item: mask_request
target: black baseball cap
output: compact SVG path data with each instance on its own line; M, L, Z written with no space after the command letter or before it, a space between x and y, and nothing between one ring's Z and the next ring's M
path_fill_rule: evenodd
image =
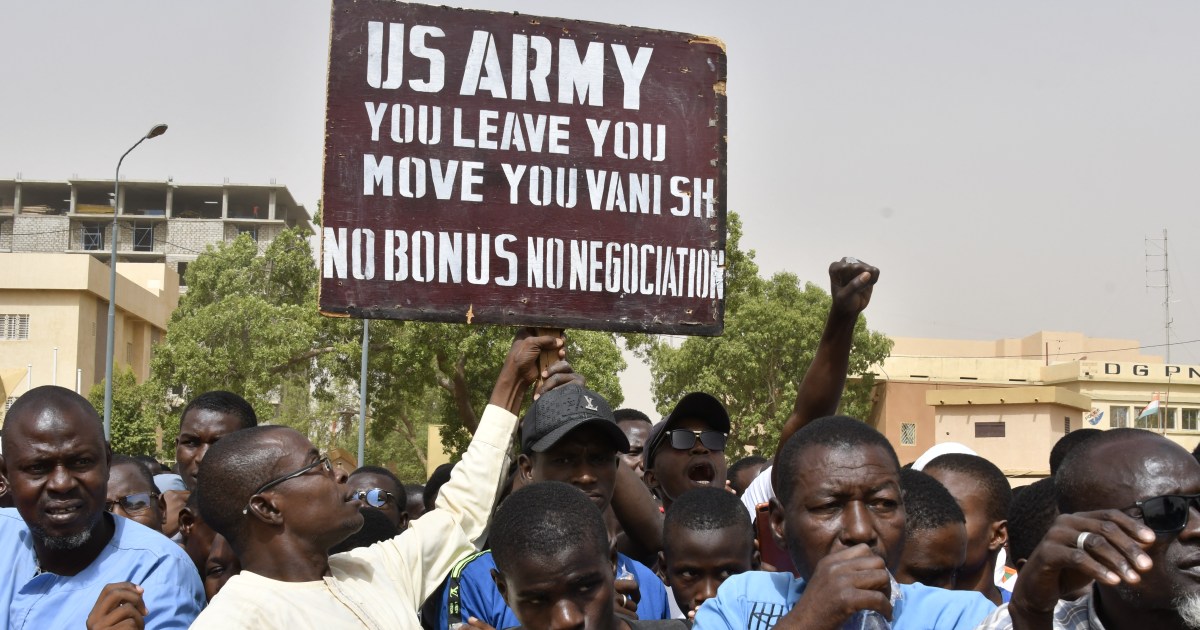
M731 428L729 415L723 404L712 395L701 392L693 392L684 396L663 421L653 426L646 446L643 452L644 468L648 470L652 468L655 453L664 441L668 431L674 428L680 421L690 418L697 418L706 423L710 429L728 434Z
M610 405L602 396L577 384L569 384L550 390L537 400L523 418L521 426L521 440L522 450L528 452L544 452L552 447L568 434L581 426L590 425L598 426L611 438L618 452L627 453L630 449L627 437L617 424Z

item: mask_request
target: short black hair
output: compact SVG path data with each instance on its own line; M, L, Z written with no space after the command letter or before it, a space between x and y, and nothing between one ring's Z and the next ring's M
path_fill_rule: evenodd
M132 466L148 485L151 492L158 493L159 491L154 481L154 476L146 464L138 458L124 455L114 455L109 466L109 470L119 465L123 465Z
M802 466L801 455L808 447L823 446L837 448L876 447L883 449L899 471L900 465L894 449L885 436L862 421L848 416L828 416L814 420L797 431L787 442L776 458L772 473L772 484L776 491L776 497L784 507L788 506L793 498L795 484Z
M220 390L215 390L202 393L191 400L180 415L181 420L186 417L189 412L195 409L220 413L234 416L240 421L242 429L258 426L258 419L252 406L242 397L232 392Z
M1029 558L1033 551L1049 530L1058 513L1056 502L1057 496L1054 477L1047 477L1024 487L1025 489L1015 497L1010 508L1008 528L1009 537L1008 541L1010 553L1014 561Z
M653 424L652 420L644 413L638 410L630 408L621 408L623 409L618 409L613 412L614 419L618 423L626 421L643 421L650 424Z
M386 468L378 466L361 466L350 473L347 478L352 477L358 474L372 474L384 477L390 479L394 485L393 492L398 502L403 497L406 502L407 498L407 493L404 485L395 474Z
M1156 439L1171 444L1175 443L1160 435L1147 430L1135 428L1115 428L1103 431L1078 445L1068 453L1059 470L1058 474L1054 475L1058 509L1063 515L1083 510L1082 504L1094 498L1095 488L1093 482L1094 472L1088 464L1093 464L1092 452L1111 443L1140 439Z
M663 528L663 545L665 554L670 555L670 543L680 529L692 531L710 531L734 528L741 529L747 540L753 540L756 535L747 510L737 496L721 488L709 487L689 490L676 499L666 511Z
M426 483L423 492L423 502L427 512L435 509L435 503L442 486L449 481L455 463L446 463L440 465L434 469Z
M6 413L5 422L11 429L13 421L28 410L36 408L38 412L45 408L63 409L72 408L82 410L84 414L93 418L98 426L102 426L102 420L90 402L84 397L69 389L60 386L50 385L44 385L29 390L16 399ZM0 452L12 452L14 445L10 430L0 430ZM103 431L100 438L103 440Z
M727 480L733 483L738 475L743 471L754 466L763 466L768 464L770 461L763 457L755 455L751 455L742 458L730 465L727 470Z
M1102 431L1098 429L1084 428L1068 432L1053 445L1049 457L1049 467L1051 475L1055 475L1060 468L1067 455L1079 445L1088 440L1099 435Z
M399 530L387 515L378 509L370 507L363 507L359 510L363 517L363 526L356 532L329 550L330 555L341 553L362 547L366 547L385 540L389 540L399 534Z
M940 482L924 472L910 469L900 469L900 483L906 516L906 537L915 532L937 529L955 523L965 524L965 516L960 506L948 490Z
M508 572L519 558L542 558L556 555L565 549L591 545L597 553L607 556L609 548L608 537L602 514L593 502L578 488L561 482L545 481L526 486L511 494L499 507L492 521L490 539L492 543L493 559L499 571Z
M275 425L267 425L238 430L220 439L209 448L198 472L196 491L199 495L199 506L203 519L212 529L226 538L240 554L246 516L243 512L255 491L272 478L276 464L285 454L281 448L265 440L271 432L291 430L286 427Z
M1007 519L1012 499L1012 491L1011 486L1002 471L994 464L982 456L959 453L949 453L935 458L924 467L925 472L931 469L940 469L967 475L975 479L982 489L985 495L987 518L993 522L1003 521Z

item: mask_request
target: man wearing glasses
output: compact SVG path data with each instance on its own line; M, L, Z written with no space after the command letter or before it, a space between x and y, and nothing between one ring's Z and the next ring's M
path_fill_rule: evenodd
M242 573L231 578L192 627L197 628L272 628L301 629L418 627L417 609L457 562L477 550L507 469L508 457L524 393L540 377L544 378L540 393L577 378L561 359L545 372L539 372L538 360L544 350L564 356L561 338L520 333L515 339L472 441L437 500L437 508L413 523L412 528L385 542L330 556L328 550L362 527L361 503L354 492L336 479L327 461L302 434L286 427L262 426L234 432L213 444L200 467L197 489L201 513L212 528L227 539L241 561Z
M663 422L654 426L644 451L646 484L658 495L666 510L683 492L700 487L723 487L727 476L727 465L724 451L731 420L722 403L710 394L695 392L683 397Z
M0 626L11 630L88 627L187 628L204 605L204 590L188 556L165 536L105 511L111 454L105 441L100 418L87 400L66 388L45 385L28 391L15 402L6 416L2 444L5 455L4 474L10 484L16 507L0 510Z
M152 474L145 464L131 457L118 455L113 457L109 470L105 507L107 511L132 520L161 533L162 529L165 504L163 497L158 493Z
M1139 429L1109 429L1078 446L1065 460L1055 478L1060 515L1021 569L1011 602L995 611L981 627L985 630L1017 629L1096 630L1176 630L1200 628L1200 475L1200 465L1186 450L1160 435ZM1074 601L1060 601L1060 597L1085 587L1088 593Z
M351 493L361 502L364 509L373 509L381 511L400 532L408 529L410 517L407 513L407 496L404 486L394 474L386 468L374 466L363 466L350 473L346 483Z

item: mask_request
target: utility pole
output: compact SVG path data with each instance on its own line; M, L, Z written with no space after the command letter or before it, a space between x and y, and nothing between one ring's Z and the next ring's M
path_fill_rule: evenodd
M1173 323L1170 312L1171 293L1170 284L1168 238L1168 232L1164 228L1161 239L1145 238L1145 245L1147 289L1155 288L1162 288L1164 293L1163 302L1163 316L1165 340L1165 365L1171 365L1171 329ZM1168 369L1167 391L1160 408L1160 427L1165 429L1170 397L1171 373ZM1152 274L1161 274L1161 284L1150 284ZM1158 263L1152 262L1161 258L1161 268L1154 268Z

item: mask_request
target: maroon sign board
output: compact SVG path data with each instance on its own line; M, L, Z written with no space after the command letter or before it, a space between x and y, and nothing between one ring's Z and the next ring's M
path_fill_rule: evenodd
M714 38L633 27L379 0L334 0L330 44L321 254L321 311L328 315L449 322L504 324L656 333L713 335L722 333L726 228L726 59L723 45Z

